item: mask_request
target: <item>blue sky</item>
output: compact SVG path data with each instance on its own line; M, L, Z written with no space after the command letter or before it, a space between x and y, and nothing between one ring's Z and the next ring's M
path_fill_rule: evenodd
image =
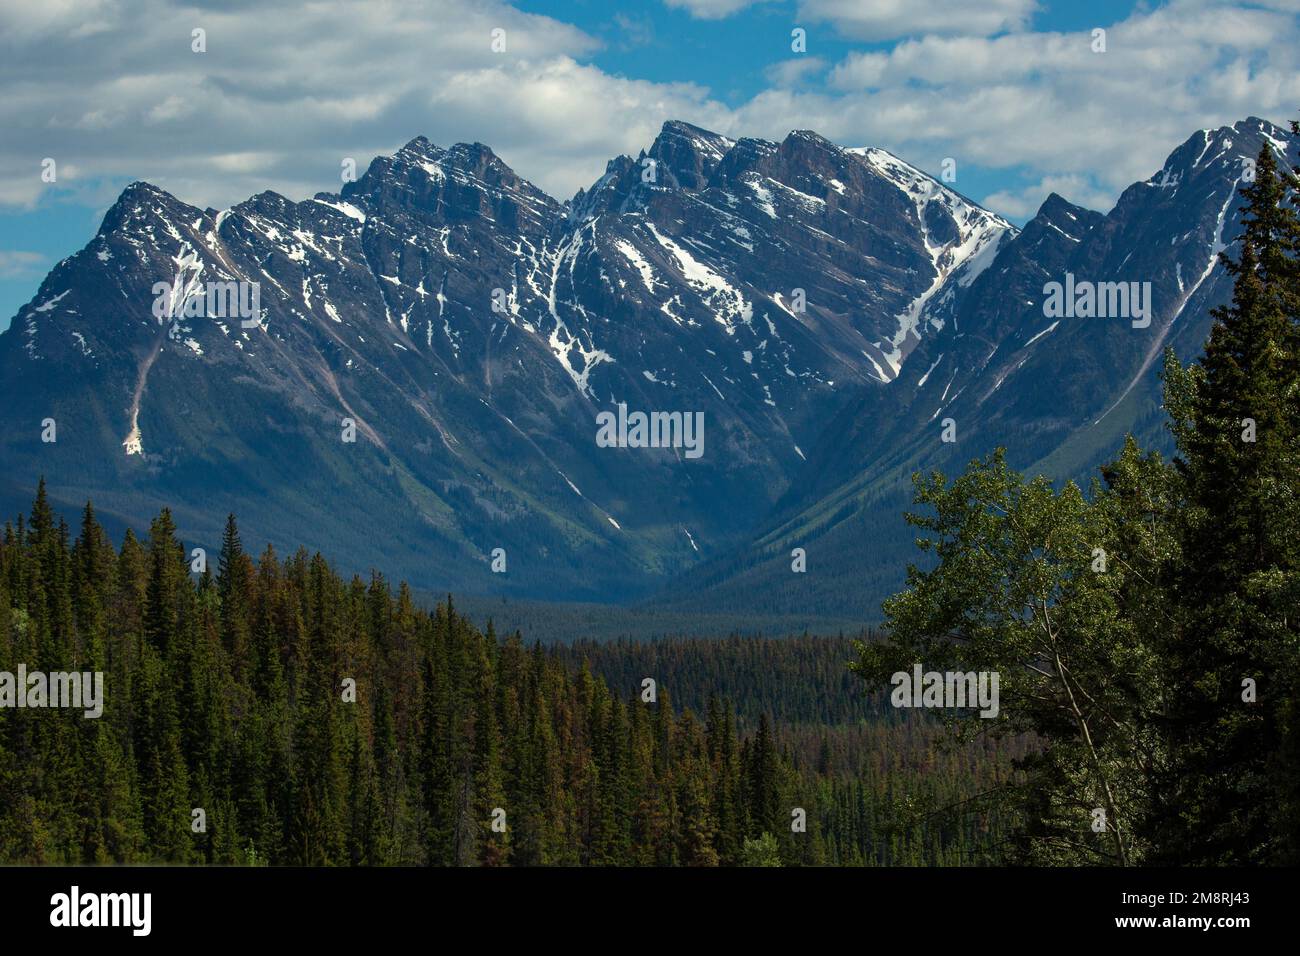
M683 119L727 134L781 138L792 128L811 128L844 145L879 145L932 172L949 156L958 159L958 190L1021 223L1052 190L1091 208L1107 209L1124 186L1157 170L1168 152L1196 130L1256 115L1284 123L1300 104L1300 0L1165 0L1157 2L1026 0L769 0L645 0L636 4L604 0L388 0L382 5L234 0L207 9L157 0L73 0L43 5L0 0L0 238L0 329L32 297L48 268L86 243L123 185L145 179L200 207L222 208L269 187L296 199L339 188L340 158L355 157L359 167L421 133L440 144L484 141L518 172L563 199L599 176L608 157L648 146L664 119ZM58 182L41 181L41 160L55 158ZM506 51L492 52L488 36L497 28L506 30ZM806 30L807 52L792 53L790 31ZM1107 52L1091 50L1091 31L1107 30ZM194 28L206 30L206 51L190 48Z
M708 87L716 97L736 107L769 87L767 68L791 58L789 30L800 25L813 31L809 54L837 61L857 50L888 50L898 39L862 40L823 27L820 21L802 19L797 2L769 2L750 5L729 16L709 20L692 13L687 5L674 7L665 3L611 4L603 0L533 0L515 4L519 9L570 22L604 42L589 60L608 72L663 82L690 80ZM1136 7L1130 0L1092 0L1088 2L1052 0L1038 4L1026 25L1035 30L1087 30L1121 20Z

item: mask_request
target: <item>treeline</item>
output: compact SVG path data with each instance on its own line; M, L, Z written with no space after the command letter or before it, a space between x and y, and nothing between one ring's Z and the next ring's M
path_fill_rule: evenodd
M502 634L517 630L542 643L602 642L620 639L642 645L665 640L720 639L736 635L742 639L795 636L809 632L823 635L856 634L862 630L864 621L879 615L879 606L872 609L869 617L817 613L823 603L808 603L804 613L757 613L754 608L731 603L676 607L663 605L662 595L633 604L600 604L512 598L504 596L456 595L456 605L476 622L492 618ZM445 595L412 591L417 602L431 606Z
M87 719L81 709L0 707L0 863L195 863L329 865L785 865L973 862L997 841L997 817L948 820L929 811L965 799L1009 771L999 755L941 748L933 724L780 730L762 714L742 733L734 710L716 694L697 709L675 709L672 684L684 671L665 668L652 703L644 700L641 680L603 679L571 654L476 629L448 600L427 611L378 574L344 581L320 555L247 554L232 516L215 562L186 550L165 510L142 541L129 531L115 549L87 504L77 535L52 512L42 483L29 516L6 526L0 546L0 672L104 672L103 715ZM762 691L763 684L739 678L732 689Z
M756 638L734 635L724 639L667 638L645 642L621 639L612 641L579 640L556 648L556 655L576 667L584 663L614 686L634 687L648 676L672 688L675 704L702 712L712 694L733 701L741 730L754 728L763 713L780 725L808 723L826 727L871 720L900 721L905 713L890 707L883 695L871 694L847 666L857 658L854 638L804 635L797 638ZM858 639L875 640L869 631L860 632Z

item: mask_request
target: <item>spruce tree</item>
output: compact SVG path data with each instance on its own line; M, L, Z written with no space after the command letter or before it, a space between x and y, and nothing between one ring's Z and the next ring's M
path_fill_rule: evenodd
M1297 305L1300 301L1300 224L1293 203L1298 181L1289 170L1279 168L1272 145L1266 142L1257 160L1255 181L1241 190L1245 205L1239 257L1220 256L1234 283L1232 304L1214 310L1214 325L1200 365L1186 371L1167 363L1171 409L1186 503L1181 515L1182 558L1173 577L1180 621L1165 632L1164 651L1168 669L1168 753L1156 792L1159 802L1151 827L1156 859L1178 863L1239 864L1275 861L1281 853L1276 814L1287 788L1279 773L1278 755L1300 647L1294 610L1300 570L1300 417L1300 361Z

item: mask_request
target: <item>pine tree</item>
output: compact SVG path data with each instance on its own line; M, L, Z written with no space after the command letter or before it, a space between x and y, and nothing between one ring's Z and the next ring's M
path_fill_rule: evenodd
M283 562L268 547L254 572L230 518L216 575L191 576L170 513L158 514L145 546L129 530L116 554L87 503L76 542L39 489L30 524L21 515L0 534L0 670L60 662L105 669L104 715L95 721L66 710L37 713L0 708L0 863L130 863L311 864L711 865L741 862L746 837L774 831L777 853L791 863L862 858L895 791L930 789L909 769L905 788L880 771L869 788L847 789L877 814L851 813L816 781L814 753L826 736L848 766L907 743L884 724L793 730L765 716L742 742L734 708L718 696L707 704L705 723L675 710L667 684L699 688L729 669L742 641L669 643L649 671L668 673L655 704L620 696L640 681L647 649L626 645L627 658L602 656L628 672L617 679L575 666L567 650L535 644L526 652L518 632L501 641L491 623L480 632L447 601L426 612L403 583L394 593L381 574L345 581L323 558L300 550ZM926 863L951 858L953 837L945 832L907 833L900 846ZM750 663L757 668L797 659L806 646L798 642L766 642ZM812 821L807 839L792 841L787 831L791 804L807 803ZM833 673L847 644L806 669L796 661L790 671ZM343 676L357 680L356 703L340 699ZM490 827L496 808L508 810L505 834ZM737 676L736 689L759 684L751 669ZM206 831L191 828L195 808L206 812Z
M762 713L757 733L750 749L747 777L750 836L758 836L765 832L775 834L782 832L785 820L781 811L778 772L779 759L768 716Z
M144 617L144 634L148 644L165 658L178 635L180 595L188 583L183 549L176 537L176 529L169 510L165 508L151 526L148 553L149 568Z
M1266 143L1257 160L1255 181L1241 190L1246 203L1239 258L1220 257L1234 284L1232 304L1214 311L1215 322L1201 364L1186 371L1167 361L1174 425L1187 504L1181 515L1182 557L1174 585L1182 621L1167 631L1165 644L1171 686L1168 731L1170 755L1156 790L1162 801L1151 828L1160 859L1185 863L1259 863L1278 858L1276 811L1286 789L1274 758L1282 744L1287 696L1294 696L1298 630L1293 608L1300 593L1300 478L1300 334L1296 331L1300 312L1300 221L1291 200L1300 181L1279 169L1271 144Z
M235 515L229 514L224 528L217 575L217 591L220 599L221 641L233 661L236 679L242 679L249 667L254 666L249 659L252 652L250 648L251 615L250 600L255 572L251 558L243 550Z

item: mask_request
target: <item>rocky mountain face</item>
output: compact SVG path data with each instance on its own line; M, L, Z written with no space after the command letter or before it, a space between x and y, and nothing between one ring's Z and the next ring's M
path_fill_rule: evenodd
M1191 136L1149 180L1130 186L1106 216L1052 195L1022 231L882 149L843 149L810 132L796 130L779 143L726 137L671 121L642 155L617 157L593 186L562 204L522 179L481 143L440 148L419 137L335 193L296 203L268 191L228 210L199 210L143 182L127 187L88 246L57 265L0 339L0 401L6 411L0 505L22 508L40 474L69 509L91 498L110 524L138 526L170 504L189 543L215 552L226 513L237 512L251 542L311 543L350 571L381 567L429 591L615 601L649 597L662 607L782 612L794 608L872 619L916 552L902 519L915 469L955 469L1002 444L1016 466L1064 478L1088 475L1131 431L1147 444L1167 447L1156 372L1164 346L1194 357L1230 287L1215 257L1239 231L1237 189L1263 142L1294 162L1295 144L1280 128L1255 119ZM805 549L807 572L792 571L792 549Z
M1231 282L1216 258L1241 231L1238 191L1265 142L1289 165L1297 163L1295 136L1253 117L1228 127L1194 133L1150 179L1129 186L1106 216L1082 209L1053 194L1019 234L1008 239L939 322L932 322L889 387L859 389L832 421L758 535L743 547L704 563L669 589L678 606L731 606L743 601L760 610L809 605L878 621L880 600L900 587L906 562L919 560L914 531L900 517L910 503L912 473L937 468L950 475L1001 445L1014 468L1084 481L1133 433L1145 447L1169 451L1158 373L1164 348L1172 347L1184 363L1198 356L1211 327L1210 309L1230 299ZM792 573L790 552L797 546L806 549L807 572ZM1049 290L1054 282L1062 293L1055 303Z
M44 474L56 500L73 509L90 497L109 522L140 524L169 504L190 544L215 550L226 513L237 512L250 541L309 542L354 571L379 566L427 589L618 601L649 593L708 556L743 547L807 470L810 451L868 396L900 393L933 337L949 334L981 278L1016 239L1017 229L885 151L841 149L811 132L793 132L780 143L724 137L673 121L642 156L616 158L593 187L562 204L522 179L481 143L440 148L419 137L335 193L296 203L269 191L227 210L197 209L144 182L127 187L87 247L57 265L0 339L4 505L14 511ZM700 446L684 445L680 424L701 414ZM617 442L599 441L599 415L621 420ZM635 425L637 412L652 416L649 437Z

